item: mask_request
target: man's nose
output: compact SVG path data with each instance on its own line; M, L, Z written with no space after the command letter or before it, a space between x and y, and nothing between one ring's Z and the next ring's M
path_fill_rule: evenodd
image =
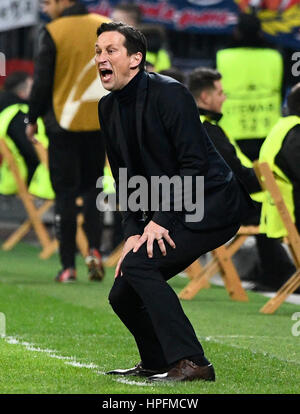
M97 53L95 57L96 62L99 63L103 63L107 61L107 58L105 54L103 53Z

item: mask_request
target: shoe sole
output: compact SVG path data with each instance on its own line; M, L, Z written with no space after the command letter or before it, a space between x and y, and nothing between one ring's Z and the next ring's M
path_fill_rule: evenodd
M116 370L114 371L110 371L105 373L105 375L110 375L127 376L131 376L147 378L151 376L156 375L159 373L154 371L152 372L147 372L143 371L139 372L125 372L128 370Z
M200 381L204 381L215 382L215 377L209 378L200 378L202 377L188 379L186 378L180 378L176 379L176 378L165 377L157 378L153 378L149 377L148 380L151 382L183 382Z

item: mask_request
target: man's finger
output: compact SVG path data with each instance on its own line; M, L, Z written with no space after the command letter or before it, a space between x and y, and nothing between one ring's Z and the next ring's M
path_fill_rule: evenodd
M165 239L172 248L176 248L176 246L174 242L171 237L167 234L165 234L164 237Z
M121 257L118 262L115 270L115 274L114 277L117 278L119 274L122 261L123 261L123 257Z
M152 236L148 236L147 245L147 249L148 257L151 258L153 257L153 247L154 237Z
M159 247L164 257L167 254L165 245L163 239L164 238L161 238L157 240Z
M142 245L146 242L147 238L147 236L146 235L142 235L138 241L137 242L133 250L134 253L136 253Z

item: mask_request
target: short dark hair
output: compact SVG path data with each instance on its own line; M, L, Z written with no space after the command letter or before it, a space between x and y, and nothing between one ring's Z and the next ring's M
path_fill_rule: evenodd
M194 97L198 97L202 91L215 88L214 82L221 79L222 75L217 70L210 68L204 67L200 67L193 70L188 76L188 88Z
M293 86L287 98L287 105L289 114L292 114L300 116L300 82Z
M142 13L140 8L137 4L129 3L124 2L126 3L121 3L117 4L114 8L114 10L118 10L123 11L133 16L137 24L138 24L141 22L142 18Z
M27 73L28 72L22 71L16 71L7 76L7 77L4 83L3 88L5 91L9 91L15 93L17 93L19 89L20 89L25 86L25 81L32 76Z
M142 53L143 57L139 66L140 69L144 70L145 66L146 55L147 49L147 42L145 37L142 32L135 28L131 26L118 22L110 22L108 23L102 23L100 27L97 30L97 36L100 36L102 33L110 31L117 31L125 37L125 41L124 45L127 50L129 56L138 52Z

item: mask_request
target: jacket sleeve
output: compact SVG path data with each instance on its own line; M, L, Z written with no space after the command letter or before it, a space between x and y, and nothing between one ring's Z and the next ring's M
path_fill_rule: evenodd
M29 109L28 118L30 123L35 123L38 117L44 115L51 104L53 86L54 74L55 70L56 48L54 43L49 33L45 27L42 31L39 44L37 58L36 56L35 62L34 81L29 101Z
M109 136L105 127L105 123L103 113L101 110L101 105L102 99L101 99L98 106L99 120L103 138L105 143L107 156L115 183L117 202L119 201L118 199L120 187L119 178L119 168L125 168L118 152L112 145L112 141ZM139 217L137 213L129 211L128 209L120 210L122 218L122 224L124 235L125 240L134 235L141 235L143 232L139 223Z
M179 166L179 173L183 187L183 179L188 176L191 177L201 176L205 176L208 169L207 150L205 139L205 132L199 118L198 110L193 97L185 87L179 83L169 83L162 88L157 104L160 112L162 122L165 128L167 135L171 142L174 148ZM175 195L172 190L170 193L170 211L163 211L162 206L154 214L152 220L158 224L168 229L173 219L178 215L183 213L175 211ZM180 201L184 200L183 193Z
M27 167L28 171L27 183L29 184L32 177L36 169L39 164L39 160L36 152L34 148L32 143L28 140L25 133L24 122L25 114L20 111L13 119L10 124L8 130L8 134L13 140L24 159Z
M213 142L217 150L234 173L240 180L244 185L249 193L252 193L261 191L260 185L253 169L254 168L248 168L243 165L238 157L235 149L222 129L222 128L216 125L213 125L206 121L205 120L204 124L209 136Z

